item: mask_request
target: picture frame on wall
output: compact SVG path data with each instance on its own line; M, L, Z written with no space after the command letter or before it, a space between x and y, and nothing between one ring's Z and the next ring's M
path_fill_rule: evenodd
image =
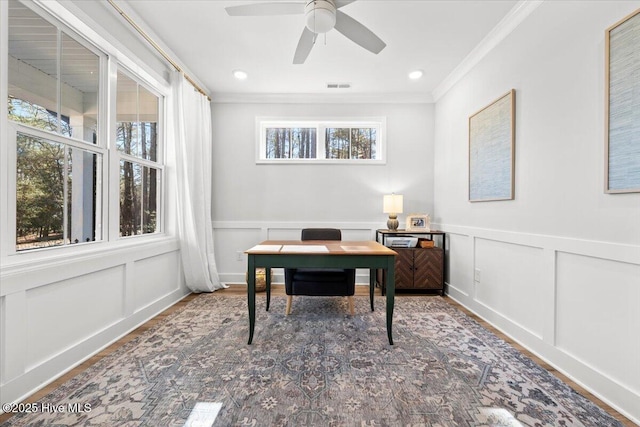
M410 214L406 216L406 220L405 231L430 231L430 218L428 214Z
M605 39L606 63L605 72L606 76L605 83L606 92L605 107L605 193L640 193L640 81L638 77L640 73L640 8L606 30Z
M514 200L515 138L515 89L511 90L494 101L473 115L469 119L469 201L473 202L507 200Z

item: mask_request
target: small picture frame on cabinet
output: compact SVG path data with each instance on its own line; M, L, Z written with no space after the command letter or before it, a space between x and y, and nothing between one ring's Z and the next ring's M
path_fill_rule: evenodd
M430 219L428 214L409 214L406 218L406 225L405 227L406 231L430 231Z

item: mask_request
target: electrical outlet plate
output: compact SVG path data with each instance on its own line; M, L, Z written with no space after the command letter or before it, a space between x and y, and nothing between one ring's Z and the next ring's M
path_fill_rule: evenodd
M475 269L474 270L474 281L476 282L480 282L481 278L481 270L477 268Z

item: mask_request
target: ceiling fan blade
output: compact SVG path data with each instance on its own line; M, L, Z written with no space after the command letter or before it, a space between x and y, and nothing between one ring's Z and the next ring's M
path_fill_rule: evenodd
M305 4L304 2L272 2L268 3L261 3L226 7L225 9L230 16L261 16L284 15L304 14Z
M306 27L305 27L301 36L294 55L293 64L303 64L305 61L314 45L315 34Z
M336 10L336 20L335 29L357 44L373 53L377 54L385 48L386 44L370 30L362 24L340 10Z
M340 8L354 2L355 0L336 0L335 3L336 8Z

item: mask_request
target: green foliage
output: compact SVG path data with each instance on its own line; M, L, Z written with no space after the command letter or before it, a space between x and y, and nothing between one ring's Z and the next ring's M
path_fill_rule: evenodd
M53 143L37 138L18 133L17 140L16 213L18 239L32 236L37 240L44 240L51 234L58 234L63 232L64 177L64 164L65 150L62 144ZM8 103L9 119L30 126L50 131L57 131L58 116L40 106L10 96Z
M328 158L337 159L373 159L375 154L376 132L375 128L326 128L325 149Z
M63 231L64 176L65 150L63 145L50 142L18 133L17 144L17 175L16 186L17 236L22 237L34 235L39 239L44 239L51 233L58 234Z

